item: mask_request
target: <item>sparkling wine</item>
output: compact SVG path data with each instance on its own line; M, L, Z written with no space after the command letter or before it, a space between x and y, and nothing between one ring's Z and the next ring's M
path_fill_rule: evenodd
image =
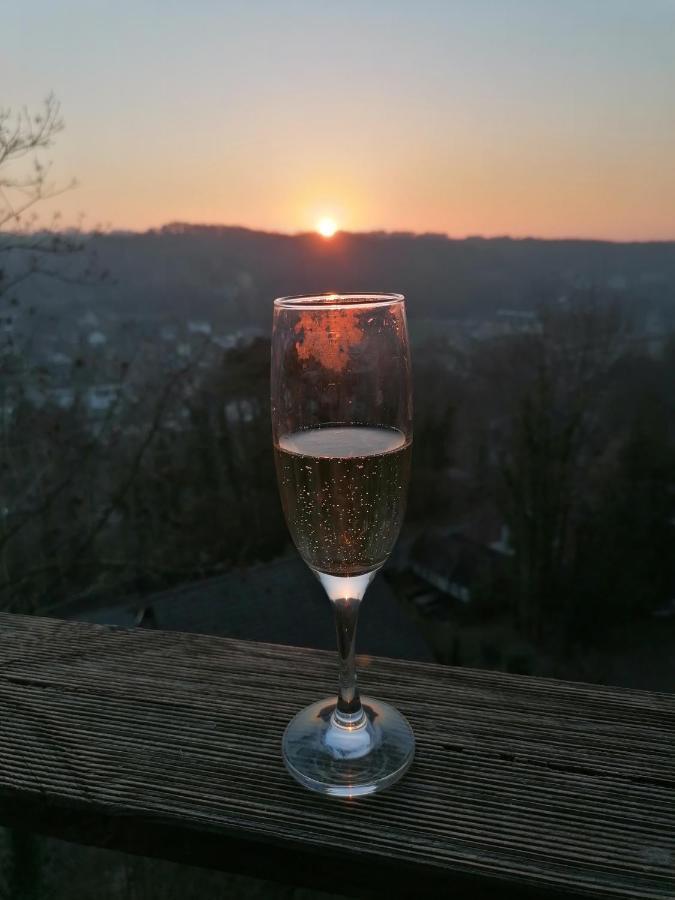
M275 447L275 458L282 502L287 523L296 546L306 562L317 571L335 576L353 576L373 570L383 563L391 551L399 532L404 512L411 457L411 441L395 428L350 425L344 426L331 425L294 432L281 437Z

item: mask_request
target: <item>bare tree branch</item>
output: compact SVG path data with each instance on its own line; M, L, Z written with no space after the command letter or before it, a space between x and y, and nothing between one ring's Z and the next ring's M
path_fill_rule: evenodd
M42 112L32 116L25 107L14 115L8 108L0 109L0 165L19 159L33 151L49 147L58 133L63 129L64 125L59 103L51 92L45 99Z

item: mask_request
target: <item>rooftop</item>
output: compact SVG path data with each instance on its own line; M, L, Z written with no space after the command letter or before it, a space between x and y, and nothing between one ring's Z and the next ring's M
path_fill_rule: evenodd
M142 610L146 610L145 624L165 630L226 636L232 638L330 650L335 650L335 631L329 602L321 585L302 561L295 556L244 569L160 593L124 600L109 606L65 610L64 615L68 618L100 624L133 626ZM378 575L368 590L360 612L357 648L360 653L428 661L433 658L430 650L383 577Z

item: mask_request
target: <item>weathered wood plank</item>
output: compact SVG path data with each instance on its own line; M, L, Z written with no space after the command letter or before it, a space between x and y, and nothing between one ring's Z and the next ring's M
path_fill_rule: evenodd
M301 789L287 776L280 758L280 738L287 721L300 706L332 692L336 672L333 654L184 634L120 629L0 615L0 821L69 839L357 894L372 890L388 896L438 896L453 887L461 897L675 897L675 696L631 691L372 658L361 659L362 689L396 705L409 717L418 739L417 759L405 779L389 792L356 803L317 797Z

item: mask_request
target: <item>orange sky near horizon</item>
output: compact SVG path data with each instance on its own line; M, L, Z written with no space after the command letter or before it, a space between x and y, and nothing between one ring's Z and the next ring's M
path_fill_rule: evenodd
M564 5L523 0L462 2L375 0L369 5L345 0L339 9L302 0L262 0L245 11L235 2L159 5L157 0L120 0L115 6L71 0L58 4L37 0L28 11L16 3L3 20L6 51L0 61L3 106L35 108L49 89L61 100L66 128L49 152L54 180L78 179L78 188L50 202L68 225L84 214L84 225L142 230L175 221L236 225L291 233L313 230L321 218L333 218L341 230L439 232L452 236L581 237L620 240L675 240L675 2L656 0L642 6L625 0L571 1ZM31 59L24 51L27 27L31 33Z

